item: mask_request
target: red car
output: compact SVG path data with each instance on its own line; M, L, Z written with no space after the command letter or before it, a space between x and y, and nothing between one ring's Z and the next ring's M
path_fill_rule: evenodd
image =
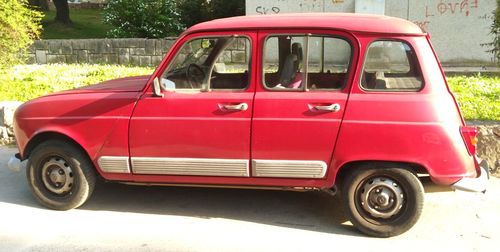
M226 18L198 24L183 33L151 76L117 79L86 87L57 93L32 100L21 106L15 113L15 131L19 152L10 162L12 168L20 167L20 161L27 160L27 177L33 193L43 206L59 210L73 209L81 205L91 196L97 176L109 181L144 184L269 188L288 190L322 190L331 193L340 188L346 212L355 226L366 234L382 237L397 235L413 227L421 214L424 198L420 177L428 175L434 183L472 191L484 191L487 178L487 169L482 168L475 157L476 129L466 126L431 45L429 35L409 21L385 16L346 14L320 14L316 13Z

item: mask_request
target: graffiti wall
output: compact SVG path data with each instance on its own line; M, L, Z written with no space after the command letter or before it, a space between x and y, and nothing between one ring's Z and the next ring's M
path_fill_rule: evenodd
M496 0L246 0L246 15L265 15L296 12L334 12L367 13L382 14L406 19L413 22L431 34L431 40L443 64L453 66L473 66L494 65L494 56L486 51L490 49L487 44L493 40L490 30L493 18L493 12L496 7Z

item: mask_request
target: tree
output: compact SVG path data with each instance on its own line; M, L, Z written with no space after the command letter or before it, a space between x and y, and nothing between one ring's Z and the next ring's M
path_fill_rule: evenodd
M205 0L178 0L178 7L180 14L181 22L187 27L191 26L198 23L210 20L211 16L209 9L209 3Z
M181 22L187 27L191 26L198 23L214 19L227 17L245 15L245 1L243 0L177 0L178 6L179 11L181 15Z
M177 9L175 0L109 0L107 5L104 10L104 21L115 27L108 32L108 36L113 37L129 37L152 38L163 38L169 36L177 36L184 28L180 20L180 16Z
M0 67L3 68L21 62L23 54L27 48L32 44L33 40L39 36L41 28L40 21L43 14L29 8L27 0L2 0L0 3Z
M245 15L245 0L212 0L210 1L209 2L209 8L211 15L211 19L223 18L228 17Z
M38 8L40 10L44 11L48 11L49 9L49 5L48 0L28 0L29 4L33 6Z
M58 22L65 24L71 24L72 22L70 18L69 9L68 0L53 0L54 4L56 8L56 14L55 21Z
M497 7L493 14L494 14L494 18L493 23L491 27L491 32L494 36L493 44L493 48L492 51L496 57L497 63L499 66L500 64L500 0L497 0Z

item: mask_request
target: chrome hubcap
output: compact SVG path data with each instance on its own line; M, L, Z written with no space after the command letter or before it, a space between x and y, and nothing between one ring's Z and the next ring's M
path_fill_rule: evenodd
M394 180L384 177L377 177L369 180L362 186L360 195L361 205L365 211L374 217L386 219L391 217L400 212L403 205L404 199L404 194L401 188Z
M46 188L52 192L56 194L62 195L70 192L73 185L74 179L72 169L64 159L57 157L52 157L43 165L42 170L42 180Z

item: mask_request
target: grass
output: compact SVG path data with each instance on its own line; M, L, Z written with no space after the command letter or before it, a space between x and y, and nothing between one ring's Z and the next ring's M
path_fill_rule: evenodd
M45 16L42 20L43 31L42 31L41 39L69 39L92 38L105 38L107 33L111 28L111 26L103 23L103 14L101 9L70 9L70 18L74 23L70 25L65 25L60 23L54 22L55 14L55 10L44 12Z
M473 120L495 120L500 121L500 76L483 76L478 75L474 76L456 76L447 78L448 83L458 102L463 115L466 119Z
M0 69L0 101L12 100L25 101L35 98L39 96L62 90L93 84L102 81L115 78L138 75L145 75L150 74L155 70L150 67L133 67L110 65L68 64L57 64L53 65L21 65L13 67L9 69ZM457 99L463 114L467 120L495 120L500 121L500 76L483 76L477 75L475 76L458 76L448 77L448 82Z
M44 95L58 91L70 89L97 83L106 80L122 77L153 74L154 69L146 67L132 67L112 65L67 64L55 64L51 65L20 65L7 69L0 69L0 101L7 101L11 100L26 101Z

